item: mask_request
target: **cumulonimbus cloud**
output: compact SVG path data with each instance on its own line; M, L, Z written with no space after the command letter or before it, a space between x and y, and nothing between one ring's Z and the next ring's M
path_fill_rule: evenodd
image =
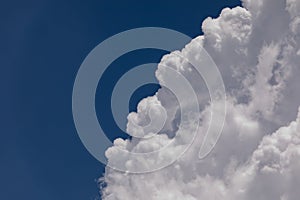
M243 0L243 7L225 8L217 19L207 18L202 25L204 35L196 38L183 49L163 57L156 72L157 79L161 82L166 77L164 66L171 67L185 76L190 82L197 93L198 99L202 102L201 106L200 121L199 136L188 151L173 164L161 170L152 173L140 174L127 174L107 168L104 177L99 180L105 182L106 187L100 189L104 199L127 200L139 199L156 200L197 200L201 199L212 200L218 199L231 200L276 200L298 200L300 195L299 185L300 181L300 114L297 115L300 104L299 84L300 70L300 0ZM202 79L182 57L190 57L197 58L198 53L196 47L199 43L209 53L219 68L223 77L227 94L227 116L221 138L213 151L204 159L198 160L199 145L209 124L210 109L208 92ZM147 123L147 109L163 106L167 110L168 118L162 131L148 140L130 140L116 139L114 145L106 153L108 160L126 160L127 167L132 171L135 167L131 158L121 158L118 149L125 149L131 152L144 152L153 151L165 145L178 132L179 107L175 97L167 89L162 88L153 96L140 101L137 113L131 113L128 117L127 131L140 135L134 124ZM193 120L182 122L187 125L183 131L183 135L175 144L170 151L170 156L180 150L180 140L185 140L184 135L189 135L189 127L194 127ZM184 104L188 107L191 103L187 98ZM157 160L168 158L157 156Z

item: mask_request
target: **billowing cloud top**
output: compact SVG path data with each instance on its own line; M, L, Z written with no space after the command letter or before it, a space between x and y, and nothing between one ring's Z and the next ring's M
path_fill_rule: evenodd
M227 200L298 200L300 196L299 186L300 182L300 114L297 115L300 102L299 86L300 68L300 0L243 0L243 7L225 8L217 19L207 18L203 23L202 28L204 35L196 38L183 49L163 57L156 72L156 76L159 82L163 82L167 76L164 66L169 66L183 74L189 80L197 94L198 98L201 102L201 112L196 114L200 119L199 135L189 150L173 164L165 168L155 172L143 174L127 174L107 168L104 178L99 179L106 183L106 187L101 189L103 199L120 200L138 200L142 199L153 200L197 200L201 199L210 200L220 199ZM158 106L162 106L167 110L168 118L162 132L146 140L135 139L131 140L116 139L114 146L107 150L106 155L110 161L125 160L127 169L135 169L133 157L120 157L120 148L132 152L146 152L155 150L163 146L171 140L178 130L178 122L180 118L179 106L175 98L169 90L163 88L158 91L156 95L145 99L140 102L137 113L131 113L128 117L127 131L136 135L143 134L148 134L138 129L136 124L147 123L147 111ZM193 68L181 57L192 57L196 59L199 53L197 48L198 44L202 46L211 56L219 68L223 77L227 94L227 116L221 138L212 152L204 159L198 160L199 145L209 124L210 114L209 96L203 80L195 73ZM182 135L170 149L169 156L180 150L181 141L189 134L190 128L194 126L193 120L182 123L186 124ZM190 106L194 103L187 98L183 105ZM156 160L168 159L167 154L162 157L157 156ZM159 121L160 115L154 117ZM137 162L143 163L143 159Z

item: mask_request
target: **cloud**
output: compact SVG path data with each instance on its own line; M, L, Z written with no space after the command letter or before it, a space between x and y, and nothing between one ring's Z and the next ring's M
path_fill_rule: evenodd
M165 67L170 67L184 75L190 82L200 102L200 113L193 113L200 116L200 126L196 140L188 151L173 164L156 172L136 175L118 172L110 168L106 168L105 177L99 180L106 183L106 187L102 188L103 199L126 200L140 199L155 200L182 200L215 199L234 200L238 199L249 200L257 199L266 200L299 200L300 192L298 188L300 183L300 115L298 111L300 99L299 91L300 61L300 0L243 0L243 7L225 8L217 19L207 18L202 25L203 35L192 40L184 49L172 53L163 57L156 72L157 79L161 82L167 78ZM128 117L127 131L136 135L148 135L135 124L148 124L147 111L158 106L162 106L166 109L168 117L163 129L160 133L146 140L135 139L129 140L118 139L114 142L114 146L107 150L106 155L111 162L126 161L126 167L131 170L136 167L133 163L154 163L158 160L167 160L175 154L182 151L181 146L184 140L191 136L190 131L195 127L194 120L180 122L186 125L180 130L182 135L173 143L165 154L157 154L146 161L129 157L122 157L120 149L132 152L149 152L160 148L167 144L179 130L180 114L179 105L173 94L167 88L161 88L154 97L149 97L140 102L137 113L131 113ZM199 45L207 50L219 68L223 77L228 97L227 102L227 115L222 135L214 150L203 160L198 159L199 146L209 125L210 115L209 95L204 81L184 58L190 58L199 59ZM194 104L187 97L182 106L191 106ZM160 113L154 113L159 122Z

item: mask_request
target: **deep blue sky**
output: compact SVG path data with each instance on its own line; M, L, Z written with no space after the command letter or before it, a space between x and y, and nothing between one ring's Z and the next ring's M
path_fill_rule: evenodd
M177 30L193 37L201 34L201 22L208 16L216 17L224 6L233 7L240 4L238 0L225 0L165 1L161 0L143 1L129 1L121 0L117 1L75 0L70 1L56 0L15 0L1 1L0 7L0 50L1 70L0 87L1 91L0 166L0 200L18 200L22 199L35 200L72 200L95 199L98 195L96 180L103 172L103 166L88 153L78 137L73 123L71 105L72 88L76 73L85 57L100 42L117 33L132 28L148 26L158 26ZM137 64L159 61L163 52L150 51L139 51L123 56L113 64L103 80L107 86L106 90L97 89L97 111L109 115L107 100L109 90L113 85L113 78L119 76L122 72L117 66L124 65L129 69ZM109 117L101 119L108 129L114 130L109 137L114 139L118 134L113 124ZM135 98L146 96L153 92L153 87L145 87L137 92ZM133 106L135 101L133 97Z

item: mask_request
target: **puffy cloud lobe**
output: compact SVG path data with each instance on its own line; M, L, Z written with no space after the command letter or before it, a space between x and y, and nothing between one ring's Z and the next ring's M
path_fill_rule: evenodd
M201 113L193 113L200 117L200 126L196 140L188 151L173 164L156 172L137 175L118 172L108 168L102 180L107 186L101 189L104 199L124 200L135 199L147 199L151 200L178 199L192 200L205 199L209 200L218 199L233 200L237 199L252 200L295 200L299 199L300 193L298 188L300 183L300 113L295 120L300 100L299 90L300 62L300 0L243 0L243 8L239 7L231 9L225 8L217 19L208 18L203 23L202 27L204 35L196 38L181 51L177 51L163 57L156 73L157 80L162 81L168 76L164 73L164 66L171 67L185 76L191 83L201 104ZM135 125L148 123L147 111L151 108L156 109L158 105L163 106L166 110L168 117L163 129L160 133L146 140L136 139L128 140L118 139L114 142L114 146L107 150L106 155L110 161L126 160L127 169L134 169L134 158L120 156L120 149L135 152L148 152L163 147L177 134L180 121L180 108L175 96L167 88L161 88L156 95L140 102L137 113L131 113L128 117L127 132L143 136L149 134ZM213 152L203 160L198 160L198 152L205 133L209 125L211 107L208 102L209 96L203 80L184 58L191 57L197 59L199 52L198 45L204 47L216 63L222 74L228 95L227 106L227 115L222 135ZM182 131L182 136L170 147L169 158L181 151L180 146L196 124L191 120L182 123L186 125ZM168 159L168 153L163 155L159 154L152 161ZM191 106L188 97L182 106ZM154 112L157 116L159 120L159 112ZM137 161L143 163L143 159Z

